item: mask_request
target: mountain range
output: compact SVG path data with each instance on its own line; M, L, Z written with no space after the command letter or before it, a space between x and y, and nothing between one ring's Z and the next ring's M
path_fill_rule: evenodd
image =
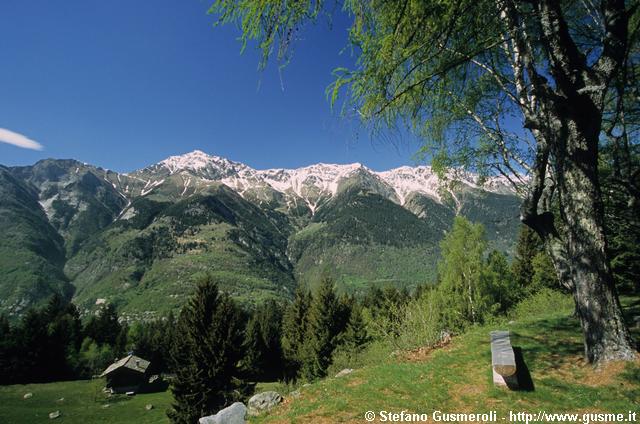
M483 179L471 173L459 173L443 182L429 166L402 167L378 173L360 164L339 165L318 164L296 169L257 170L243 164L196 150L129 173L120 173L72 160L47 159L30 166L0 168L0 311L16 317L30 306L38 304L55 292L71 297L85 314L106 302L115 304L127 320L148 319L179 307L191 292L198 274L210 273L220 282L221 288L243 302L256 303L267 298L289 298L298 282L313 286L324 273L333 276L341 290L357 292L373 285L393 285L409 288L435 281L438 244L457 214L484 224L491 247L510 253L519 227L518 214L519 200L509 182L499 177Z

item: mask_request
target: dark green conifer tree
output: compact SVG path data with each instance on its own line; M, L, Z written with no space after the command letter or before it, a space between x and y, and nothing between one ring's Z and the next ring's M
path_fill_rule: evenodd
M282 346L285 363L285 379L296 379L302 364L302 349L307 333L309 307L311 303L311 294L301 285L297 288L293 302L285 309L282 322Z
M112 304L109 304L100 309L97 316L92 316L84 327L84 336L90 338L100 345L107 344L111 346L117 346L122 330L122 327L119 322L116 310Z
M175 323L172 313L169 316L152 322L143 322L135 323L131 328L128 335L129 349L133 351L136 355L148 360L151 362L151 373L158 373L168 371L169 357L169 353L172 342L173 327Z
M57 294L52 296L43 308L32 308L25 313L19 323L11 327L6 319L0 319L0 369L0 381L5 384L14 383L21 383L46 382L70 379L76 377L78 354L81 337L81 325L78 312L75 306L67 300Z
M543 244L541 239L533 230L526 226L522 225L519 234L514 257L511 268L515 280L520 287L524 288L529 286L532 280L533 272L532 260L535 255L543 251Z
M50 371L45 359L48 354L48 332L47 334L48 323L45 316L41 310L31 309L22 318L16 332L16 352L18 355L15 360L14 382L27 383L47 382L47 375Z
M354 302L351 308L349 319L345 329L340 338L340 349L348 355L351 360L354 360L362 351L370 341L365 322L362 313L362 306Z
M258 307L253 313L248 321L245 333L245 367L251 377L257 380L272 380L282 378L284 363L281 343L282 327L282 310L275 301L269 300Z
M326 376L328 367L331 362L332 355L337 343L341 325L340 321L341 309L339 301L335 293L333 280L324 276L317 292L313 297L309 310L308 319L308 328L302 351L303 361L301 371L301 377L309 381Z
M544 286L556 289L561 289L558 279L552 264L551 259L544 249L543 242L535 232L528 227L523 225L520 232L517 243L515 256L511 266L511 271L516 283L521 289L521 295L526 296L532 294ZM538 284L544 280L544 284Z
M8 319L5 314L0 314L0 385L10 384L12 381L14 367L12 365L12 361L14 356L13 352L15 351L15 336Z
M640 293L640 171L640 147L636 145L626 145L611 149L604 149L601 163L600 176L602 182L605 218L605 225L612 270L617 288L620 292L629 293Z
M239 363L241 359L242 329L242 322L239 311L231 298L227 295L219 292L217 284L209 276L200 282L194 295L183 309L177 324L176 335L171 353L176 377L171 387L175 401L168 415L173 423L193 424L201 417L213 414L223 407L240 398L245 394L246 386L240 378Z
M43 318L47 323L47 339L40 342L47 346L47 353L42 359L44 368L48 369L47 380L54 381L69 379L74 377L74 373L77 366L78 354L82 337L82 328L78 310L72 303L64 299L59 294L54 294L50 299L42 312Z
M559 290L563 289L559 282L554 268L550 258L545 252L540 252L534 256L531 262L533 274L531 280L529 292L536 292L543 288L549 288Z
M489 253L482 275L483 289L489 298L489 302L493 304L491 313L504 313L524 297L524 288L516 282L509 266L505 253L494 250Z
M266 356L267 349L265 341L263 337L260 323L260 319L256 311L250 318L246 326L244 346L245 346L244 368L250 377L256 380L260 379L262 373L267 365L265 356Z

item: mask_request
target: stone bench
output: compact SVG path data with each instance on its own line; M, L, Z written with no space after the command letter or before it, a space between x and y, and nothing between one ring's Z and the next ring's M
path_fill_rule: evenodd
M498 386L506 387L513 389L518 387L516 360L513 348L511 344L509 331L493 331L490 333L491 343L492 367L494 384Z

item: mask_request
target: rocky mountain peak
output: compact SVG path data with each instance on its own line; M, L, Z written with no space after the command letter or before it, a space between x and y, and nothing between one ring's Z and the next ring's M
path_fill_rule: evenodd
M344 164L319 163L294 169L281 168L261 170L257 170L242 163L232 161L223 157L207 154L199 149L189 153L170 157L156 164L132 173L140 180L146 183L143 194L148 193L153 188L163 183L165 178L178 174L185 176L183 195L193 193L187 187L197 179L206 185L208 181L216 181L227 185L240 193L270 190L301 199L313 210L318 203L334 196L344 188L356 184L403 205L412 193L419 193L440 202L445 183L436 174L430 166L405 166L381 172L374 171L360 163ZM453 173L449 178L460 182L465 186L503 194L513 194L514 190L505 179L494 177L482 183L477 175L469 172Z
M182 171L201 171L213 168L223 171L229 169L243 168L247 166L218 156L210 155L200 150L195 150L191 152L181 155L171 156L155 165L168 169L171 174Z

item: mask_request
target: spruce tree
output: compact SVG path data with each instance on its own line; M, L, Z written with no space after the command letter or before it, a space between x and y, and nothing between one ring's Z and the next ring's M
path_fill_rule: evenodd
M88 337L95 341L100 345L107 344L113 347L118 343L122 331L122 327L118 321L117 313L115 308L112 304L108 304L100 309L97 316L92 316L85 326L84 332L85 337Z
M31 309L23 316L16 332L17 340L16 353L20 354L15 359L15 382L26 383L35 383L46 382L50 364L47 364L45 359L48 354L48 336L47 329L48 323L45 316L41 310Z
M640 172L633 172L640 167L640 148L636 145L604 150L600 173L603 189L605 220L605 225L612 269L617 288L620 292L629 293L640 293L640 189Z
M78 351L80 346L81 332L81 325L78 312L75 306L57 294L52 296L43 308L33 308L27 311L17 325L11 326L6 318L0 318L0 376L0 384L19 383L47 382L75 378L78 366Z
M176 376L171 387L175 401L168 415L173 423L193 424L201 417L213 414L223 407L240 398L246 387L239 377L239 362L241 358L242 324L239 311L230 297L219 292L217 284L208 276L199 283L194 295L183 309L178 322L172 352L173 370Z
M333 352L337 344L337 339L340 329L340 318L341 310L339 302L334 290L334 283L332 279L324 277L317 292L314 296L309 309L307 334L302 349L303 364L301 370L301 376L309 381L326 376L328 366L330 365Z
M173 327L175 323L172 315L159 320L148 322L140 322L133 325L128 335L129 343L129 347L136 355L148 360L151 362L151 373L158 373L168 371L169 353L172 342Z
M47 380L55 381L72 378L76 367L82 334L82 328L79 313L74 305L56 293L50 299L42 312L44 319L47 323L47 339L40 342L47 346L47 354L42 358L44 362L43 367L48 369Z
M500 251L493 250L488 256L483 272L482 280L483 284L482 290L488 294L488 300L492 305L492 312L504 313L523 298L524 292L522 288L515 280L508 263L506 255Z
M560 288L557 276L552 264L551 259L544 249L542 241L536 233L528 227L522 226L520 231L516 248L516 253L511 266L511 271L516 282L522 292L522 296L526 296L534 293L542 287Z
M311 295L302 285L298 285L293 302L287 307L284 313L282 323L282 340L281 344L285 361L285 378L290 379L295 379L299 372L302 362L302 348L307 335L308 315L311 302Z
M542 241L537 234L533 230L526 226L522 225L519 234L516 246L516 250L511 269L514 277L519 286L524 289L530 285L533 275L533 271L532 260L534 256L543 251L543 245Z
M556 273L550 258L546 253L540 252L534 256L531 262L533 273L531 281L531 291L534 292L544 288L560 289L561 287L558 281Z
M362 313L362 308L358 303L354 303L351 308L348 322L345 329L340 338L341 350L347 354L352 362L361 353L364 348L370 341L365 322Z
M12 364L16 345L15 340L15 335L5 314L0 314L0 385L6 385L13 382L14 368Z
M258 307L254 312L249 320L245 333L245 357L244 361L247 369L254 379L263 380L270 380L282 378L284 370L284 362L281 343L282 329L282 310L275 301L269 300Z
M268 365L266 358L267 347L263 336L259 316L256 310L249 320L246 327L244 345L245 349L244 364L245 364L244 368L253 379L257 380L261 378L263 373Z

